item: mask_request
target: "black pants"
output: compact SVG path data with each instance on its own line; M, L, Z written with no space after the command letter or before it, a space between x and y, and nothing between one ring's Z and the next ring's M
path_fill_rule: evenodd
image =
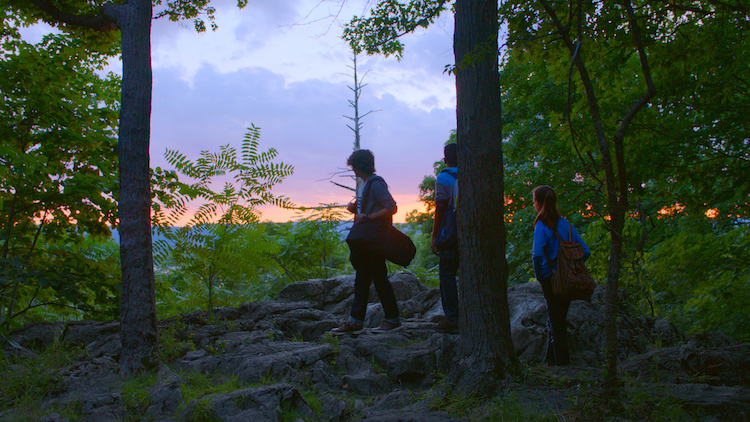
M541 284L547 304L548 318L548 325L550 332L548 339L548 347L545 361L550 364L555 365L566 365L570 362L568 345L567 326L566 318L571 301L561 300L554 296L552 288L551 276L542 280Z
M351 251L350 260L356 271L354 291L354 301L351 312L351 317L360 325L364 322L366 314L370 286L373 282L384 311L385 319L395 323L399 321L399 313L398 306L393 289L387 277L387 270L385 258L371 254L354 247Z
M460 258L457 250L450 250L439 252L439 276L441 300L443 309L447 320L453 323L457 323L459 319L459 300L456 279L456 275L459 268Z

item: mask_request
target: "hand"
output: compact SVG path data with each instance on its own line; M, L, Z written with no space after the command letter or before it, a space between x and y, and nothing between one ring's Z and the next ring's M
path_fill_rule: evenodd
M357 221L362 218L365 217L367 217L367 215L363 213L362 213L355 215L355 221Z
M438 255L439 253L439 252L436 247L436 237L433 236L431 240L431 245L430 247L433 254Z

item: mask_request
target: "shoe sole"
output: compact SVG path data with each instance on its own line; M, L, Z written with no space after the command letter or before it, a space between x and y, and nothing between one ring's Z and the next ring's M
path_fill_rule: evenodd
M342 332L340 331L330 331L330 333L334 336L354 335L362 334L361 333L365 331L362 328L361 330L349 331Z
M377 334L387 333L399 331L403 329L404 328L403 324L389 330L379 330L376 328L372 329L371 332Z

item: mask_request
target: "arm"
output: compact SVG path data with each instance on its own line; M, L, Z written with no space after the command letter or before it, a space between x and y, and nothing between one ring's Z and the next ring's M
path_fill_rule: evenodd
M542 274L543 272L542 267L543 257L534 256L532 257L533 265L534 275L537 281L541 282L542 278L543 278Z
M369 215L363 214L359 214L362 216L366 216L372 219L385 219L394 214L397 212L397 206L394 205L393 209L383 208L375 212L368 214Z
M577 231L575 227L576 226L572 226L573 234L573 240L583 246L584 251L584 255L583 260L585 262L591 254L590 249Z
M388 219L397 212L397 206L395 201L388 190L386 182L379 180L373 182L369 188L367 204L363 204L367 209L357 216L358 219L364 216L374 219ZM376 211L368 211L374 208L371 204L374 202L381 208L375 207Z
M542 222L537 222L534 229L534 233L532 254L533 268L535 277L540 283L544 276L543 266L547 259L546 258L544 249L547 243L547 238L544 231L544 226Z

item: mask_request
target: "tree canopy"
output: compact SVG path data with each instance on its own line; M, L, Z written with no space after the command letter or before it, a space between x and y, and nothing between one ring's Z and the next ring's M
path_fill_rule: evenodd
M113 75L101 77L98 73L111 51L94 53L85 50L83 41L59 35L50 35L35 46L12 36L4 37L0 46L0 90L3 94L3 106L0 110L0 227L2 250L0 261L0 305L4 326L35 308L50 306L79 308L89 293L115 295L114 285L96 287L99 283L91 272L96 263L74 258L76 254L62 252L66 246L82 244L85 236L109 237L109 226L116 221L117 173L116 143L119 79Z

